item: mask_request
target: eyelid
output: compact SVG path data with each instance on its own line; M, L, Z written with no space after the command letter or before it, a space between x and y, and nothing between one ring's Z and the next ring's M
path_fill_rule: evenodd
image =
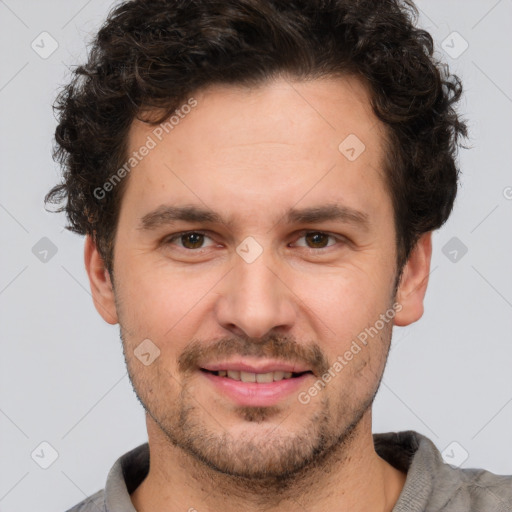
M317 233L325 235L336 240L338 244L334 244L321 248L313 248L305 246L298 246L310 252L319 253L330 250L330 248L335 247L336 245L348 243L348 240L343 236L325 231L310 229L304 229L295 233L294 238L295 241L310 233ZM171 244L172 241L179 239L184 235L191 234L200 234L213 241L213 237L209 236L209 231L197 229L199 230L187 230L169 235L163 238L162 243L164 245ZM183 247L179 248L191 253L195 252L199 252L202 250L207 249L207 247L202 247L195 249L190 249Z
M189 234L200 234L212 240L212 237L208 235L209 231L197 230L188 230L169 235L163 238L162 243L164 245L169 244L174 240L179 239L183 236ZM204 248L194 249L188 249L181 247L190 252L197 252Z
M340 243L344 244L348 242L346 238L341 235L339 235L326 231L311 229L305 229L298 232L294 237L295 241L299 239L310 233L319 234L325 235L336 240L338 244L334 244L321 248L313 248L305 246L300 246L301 248L311 252L320 253L326 251Z

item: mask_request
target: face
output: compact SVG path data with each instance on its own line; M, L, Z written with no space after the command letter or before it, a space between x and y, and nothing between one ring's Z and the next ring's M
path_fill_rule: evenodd
M114 291L111 295L108 280L93 285L96 306L107 322L119 322L130 379L157 435L201 462L224 473L250 477L295 473L348 439L360 421L367 417L385 365L393 323L407 323L419 316L419 298L411 305L410 281L408 301L398 305L400 297L394 295L397 274L393 207L384 181L383 163L385 148L383 128L371 111L369 94L357 79L346 77L293 83L282 78L252 90L223 86L211 87L192 95L198 103L165 134L136 120L129 135L130 153L148 145L149 137L156 143L130 172L122 200L114 251ZM406 282L417 274L414 265L404 274ZM92 284L95 278L90 259L88 269ZM93 259L96 250L91 245L86 251Z

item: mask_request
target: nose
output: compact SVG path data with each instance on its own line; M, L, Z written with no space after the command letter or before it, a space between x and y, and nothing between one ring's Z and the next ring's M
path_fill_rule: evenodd
M291 284L286 283L284 276L280 275L270 256L266 255L266 250L255 261L248 263L237 255L235 259L235 267L222 281L218 289L219 297L215 309L218 323L225 329L238 336L244 335L253 338L262 338L270 331L285 333L290 330L294 323L297 315L296 298L291 289Z

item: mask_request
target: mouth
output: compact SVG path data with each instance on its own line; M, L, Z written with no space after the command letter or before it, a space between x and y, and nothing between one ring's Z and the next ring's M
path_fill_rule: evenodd
M214 371L202 368L201 371L215 375L219 377L223 377L237 381L249 383L267 383L278 382L284 380L298 378L306 374L312 374L312 371L295 372L278 370L280 371L272 371L263 373L259 373L239 370L218 370Z
M266 407L278 404L291 397L309 382L314 373L306 367L300 365L274 361L258 362L239 361L212 363L199 368L200 374L204 376L204 383L214 391L225 399L240 406Z

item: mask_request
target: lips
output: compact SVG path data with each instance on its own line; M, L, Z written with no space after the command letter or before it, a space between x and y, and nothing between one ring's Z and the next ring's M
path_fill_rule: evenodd
M255 375L271 373L278 374L282 371L284 375L290 374L300 374L308 372L311 372L310 368L307 367L298 363L294 363L275 361L260 361L256 363L240 360L231 360L233 361L228 361L212 363L208 363L200 366L200 369L212 372L227 372L232 371L241 373L257 374Z
M297 374L292 373L292 376L288 378L283 378L279 381L263 382L257 380L248 382L231 378L227 374L223 377L216 374L217 372L203 370L200 373L211 388L222 397L240 406L251 407L269 407L280 403L294 394L297 394L307 383L308 379L312 378L312 373L308 372ZM269 373L273 376L276 372L266 372L266 374L257 374L253 372L240 372L240 374L245 373L249 373L249 378L255 375L256 379L268 378L267 374ZM230 370L230 372L236 372L236 370ZM221 374L222 370L217 371Z
M246 361L228 361L208 364L202 367L201 370L218 376L247 383L267 383L278 382L282 380L298 377L306 373L312 373L309 369L303 366L296 364L274 361L264 361L256 364L252 364Z
M238 381L256 383L254 382L265 383L277 382L286 379L297 377L308 372L293 372L281 370L261 373L233 370L222 370L214 371L204 370L220 377L226 377Z
M240 405L247 406L268 406L277 404L293 392L297 392L304 384L305 380L312 376L313 372L303 364L277 361L251 361L238 359L229 361L201 364L200 371L220 394Z

